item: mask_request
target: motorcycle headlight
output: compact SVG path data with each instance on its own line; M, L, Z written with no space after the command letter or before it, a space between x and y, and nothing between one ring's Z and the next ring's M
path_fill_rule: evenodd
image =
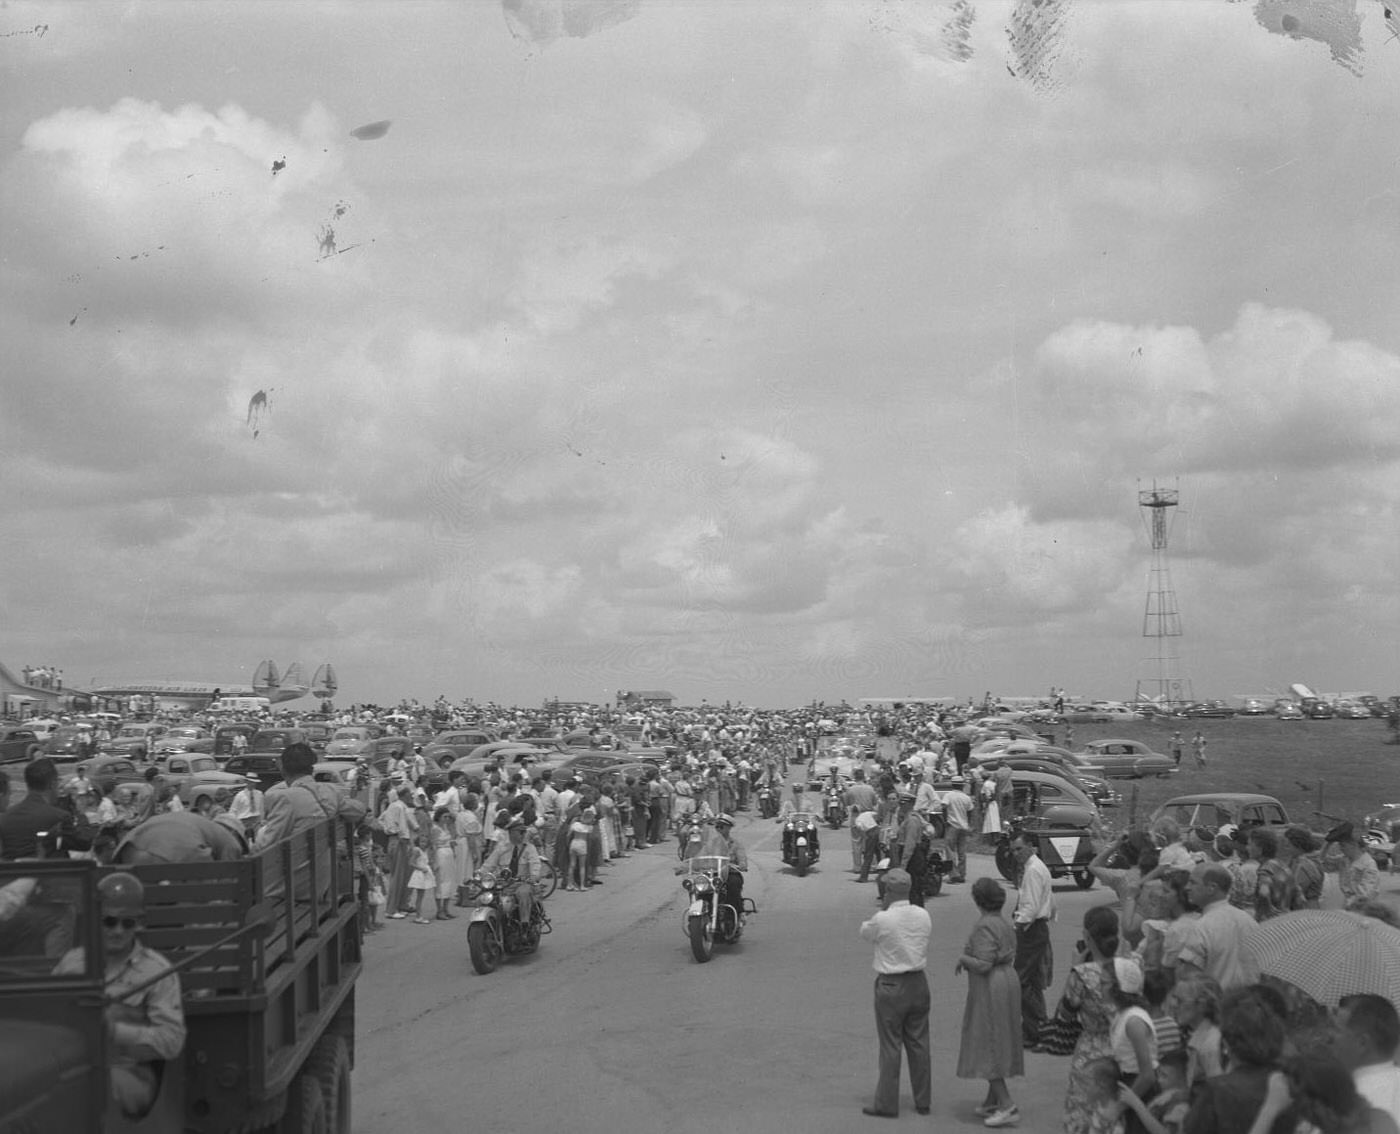
M495 895L491 892L488 891L481 894L478 898L478 904L483 905L490 905L495 903Z
M711 891L713 887L711 880L708 877L702 876L695 879L693 883L693 891L697 893L702 893Z

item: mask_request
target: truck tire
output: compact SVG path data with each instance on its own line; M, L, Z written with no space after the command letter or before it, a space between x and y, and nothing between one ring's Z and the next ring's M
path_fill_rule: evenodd
M320 1084L316 1078L303 1071L293 1082L287 1093L287 1102L278 1134L329 1134L324 1095Z
M332 1134L350 1134L352 1110L351 1099L351 1073L349 1049L345 1039L339 1035L328 1033L316 1045L304 1066L303 1074L313 1076L319 1084L324 1098L327 1130Z

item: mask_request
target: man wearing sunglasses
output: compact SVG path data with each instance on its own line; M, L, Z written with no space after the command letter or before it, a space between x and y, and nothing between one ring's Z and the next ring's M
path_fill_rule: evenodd
M155 1101L158 1084L155 1062L174 1060L183 1048L186 1036L179 977L171 972L143 988L138 987L170 968L164 957L137 940L144 916L144 889L140 881L130 873L118 872L105 876L98 885L105 967L106 1020L109 1036L111 1094L127 1117L136 1118L146 1113ZM55 969L55 975L81 974L86 966L82 948L66 953Z

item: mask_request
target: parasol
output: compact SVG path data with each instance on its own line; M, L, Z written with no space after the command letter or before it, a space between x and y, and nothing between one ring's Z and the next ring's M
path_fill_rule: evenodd
M1261 974L1287 981L1324 1006L1336 1006L1343 996L1369 992L1400 1003L1400 931L1376 918L1341 910L1300 910L1275 917L1251 929L1245 939L1244 948Z

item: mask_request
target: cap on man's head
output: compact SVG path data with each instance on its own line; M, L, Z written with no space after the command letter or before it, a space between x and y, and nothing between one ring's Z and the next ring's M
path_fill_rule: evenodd
M1350 842L1355 840L1355 830L1353 824L1349 821L1343 821L1329 830L1324 838L1327 843L1342 842Z
M892 890L898 892L908 892L912 885L912 878L908 872L900 868L893 868L884 873L883 880L886 890Z

